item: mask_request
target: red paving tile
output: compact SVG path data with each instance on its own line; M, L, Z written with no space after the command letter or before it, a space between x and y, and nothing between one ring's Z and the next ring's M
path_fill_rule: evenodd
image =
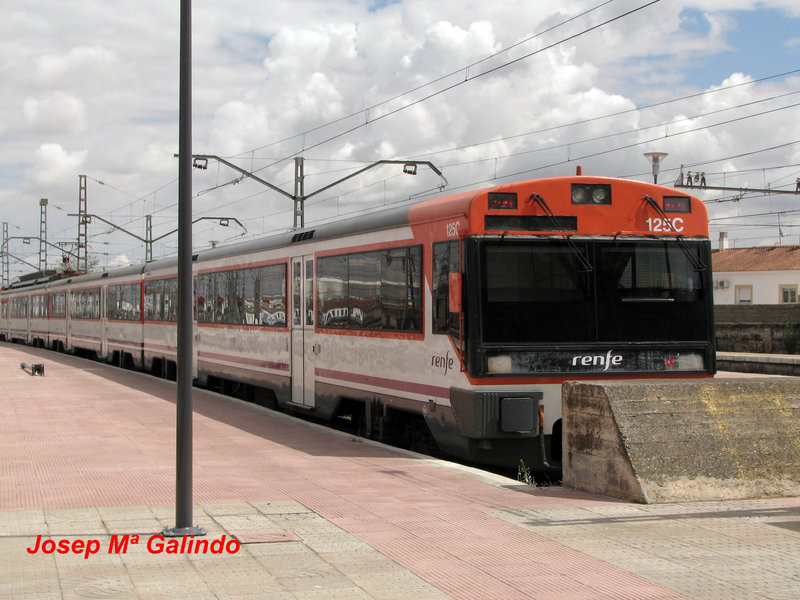
M194 396L194 503L296 500L455 598L654 598L679 598L683 596L490 515L495 510L584 507L614 502L605 498L560 490L525 493L488 484L431 463L285 419L265 411L198 390ZM175 387L168 382L71 357L16 346L0 345L0 479L0 511L116 506L167 505L174 503ZM46 377L32 377L18 368L21 361L46 363Z

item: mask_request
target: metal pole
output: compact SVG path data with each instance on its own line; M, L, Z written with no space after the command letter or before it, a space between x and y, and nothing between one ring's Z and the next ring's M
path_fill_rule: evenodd
M46 269L47 259L47 217L46 212L48 201L46 198L40 198L40 215L39 258L39 269L43 274Z
M146 215L145 230L146 230L145 237L146 240L145 245L145 260L148 262L153 260L152 251L153 240L152 229L152 215ZM190 184L191 186L191 179Z
M2 245L2 285L5 286L10 284L9 276L10 278L9 268L10 264L9 257L7 250L8 236L8 222L2 222L2 234L3 238Z
M304 191L304 161L303 157L295 157L294 196L294 223L293 228L297 229L299 220L299 227L304 229L304 202L305 198Z
M84 273L88 271L88 232L87 199L87 180L86 175L79 175L79 196L78 219L78 234L77 239L78 243L77 260L76 270Z
M177 375L176 471L176 528L164 529L164 534L175 537L189 535L202 535L206 531L192 525L192 359L193 350L192 313L193 306L192 281L192 163L191 148L192 140L191 119L192 115L191 80L191 0L181 0L180 36L179 153L178 267Z

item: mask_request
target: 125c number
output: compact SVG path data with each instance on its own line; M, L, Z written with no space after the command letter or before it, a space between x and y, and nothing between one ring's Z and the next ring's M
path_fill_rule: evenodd
M658 232L682 232L684 229L684 222L683 218L677 217L673 219L649 218L646 221L649 231Z

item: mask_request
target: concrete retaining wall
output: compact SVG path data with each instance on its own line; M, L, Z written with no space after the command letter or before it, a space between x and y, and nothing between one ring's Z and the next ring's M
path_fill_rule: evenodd
M710 380L630 382L566 383L562 389L563 413L563 485L567 487L645 503L749 498L800 495L800 380L764 380L717 379Z
M776 353L795 352L800 349L797 338L800 334L800 304L782 304L778 305L714 305L717 350L732 352ZM794 332L794 340L786 339L792 335Z

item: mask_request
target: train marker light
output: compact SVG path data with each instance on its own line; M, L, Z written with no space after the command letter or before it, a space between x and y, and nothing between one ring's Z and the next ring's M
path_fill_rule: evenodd
M497 210L495 209L506 210L516 210L518 207L518 198L516 193L489 192L488 197L488 209Z
M663 208L665 213L691 213L691 201L689 197L685 196L665 196L663 199Z

